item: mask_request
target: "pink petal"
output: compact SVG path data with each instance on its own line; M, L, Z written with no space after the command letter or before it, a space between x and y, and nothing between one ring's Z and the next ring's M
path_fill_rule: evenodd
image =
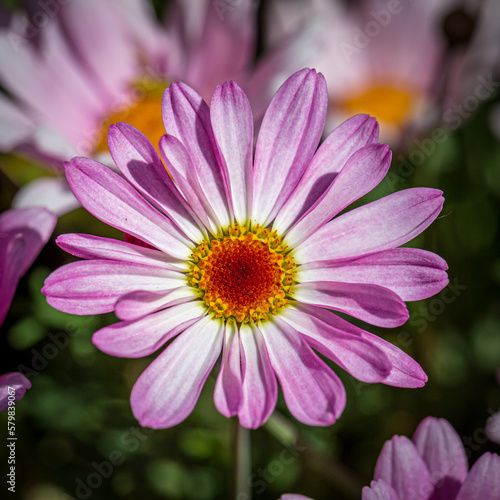
M286 237L286 241L291 247L295 247L341 211L355 201L375 188L385 176L389 168L391 160L391 154L386 145L374 144L360 149L354 153L332 183L323 194L290 230Z
M170 344L165 350L145 371L139 378L132 389L131 402L133 413L142 426L153 428L166 428L174 426L182 421L192 412L207 377L219 356L222 347L224 327L222 321L215 320L208 316L187 329Z
M405 323L409 316L406 306L399 296L390 290L377 285L328 282L312 282L297 284L294 291L294 298L299 302L330 308L345 313L374 325L391 328L399 326Z
M264 337L272 366L280 382L286 403L293 416L305 424L322 426L331 425L339 416L345 407L345 390L336 374L315 354L302 338L300 334L288 324L276 317L272 320L258 326Z
M427 466L435 486L434 500L444 500L455 499L460 488L468 473L468 463L462 441L457 433L448 421L427 416L418 426L413 437L413 441L417 450Z
M272 100L263 119L256 146L253 180L253 195L252 220L264 226L273 220L296 186L310 162L317 147L324 127L327 103L326 84L322 75L313 70L304 69L291 76L281 87Z
M407 354L399 348L379 337L368 332L364 332L364 337L377 347L382 350L389 359L392 365L392 369L390 374L383 382L384 384L398 387L415 388L424 386L428 379L425 373L419 364Z
M378 138L378 125L375 119L365 115L357 115L347 120L334 130L321 145L294 191L279 212L273 225L281 235L310 209L315 202L322 196L342 169L349 158L358 150L363 147L377 142Z
M278 391L276 377L273 371L262 333L256 328L252 328L246 325L241 325L239 338L240 344L242 379L242 397L238 413L241 426L248 428L256 428L262 425L268 418L274 409L276 404Z
M257 428L265 422L275 407L277 398L277 382L269 360L264 340L260 331L247 325L242 325L238 331L233 325L229 324L226 328L226 341L221 369L218 377L214 394L214 399L217 409L224 415L228 417L238 415L242 426L248 428Z
M144 135L133 127L125 123L110 126L108 137L108 142L111 155L114 161L126 179L144 196L151 202L159 207L176 225L183 232L194 241L201 241L205 235L200 231L199 223L194 219L194 215L188 206L172 180L169 176L154 147Z
M117 300L129 292L136 291L165 292L185 285L185 279L183 274L168 270L135 264L129 264L116 261L97 260L81 261L68 264L57 269L46 280L42 291L47 297L47 302L60 311L76 314L99 314L112 311Z
M49 239L55 227L57 220L54 214L41 207L32 207L21 209L12 209L5 212L0 215L0 233L7 233L11 235L20 234L25 242L25 250L20 269L20 274L23 275L33 263L36 258Z
M17 287L18 281L32 264L47 241L56 223L56 217L41 207L34 208L9 210L0 215L0 325L4 321Z
M476 462L471 469L455 500L497 500L500 496L500 455L486 452Z
M185 270L185 264L175 260L164 253L157 250L122 241L92 235L76 234L67 234L57 237L56 242L60 248L71 254L84 259L100 259L113 260L130 263L134 263L174 270Z
M210 121L210 111L208 106L198 94L188 86L182 83L173 83L166 89L163 100L163 119L168 134L172 135L181 141L186 148L195 168L194 172L198 179L201 190L215 212L220 226L224 227L229 225L230 221L228 202L226 196L226 188L221 169L217 161L215 140Z
M216 88L211 103L211 121L218 148L219 159L229 185L229 193L228 197L231 201L234 216L237 222L244 225L247 221L249 212L248 204L251 199L251 193L253 150L253 119L251 107L247 97L238 85L234 82L228 82Z
M409 241L419 234L432 223L441 210L443 203L442 191L426 188L413 188L397 192L351 211L336 218L322 227L295 249L295 259L302 263L334 259L345 259L395 248Z
M176 288L165 292L134 291L126 294L118 298L114 306L115 315L120 319L126 321L135 320L152 313L167 306L177 305L188 301L191 302L196 296L196 292L190 286L180 286Z
M134 321L123 321L103 328L94 333L92 341L100 350L112 356L130 358L137 358L150 355L161 347L169 340L196 322L206 314L206 309L198 302L191 302L177 305Z
M0 411L6 410L9 406L9 395L13 393L14 397L11 401L15 402L21 399L24 395L27 389L31 388L31 383L22 373L12 372L0 375Z
M56 224L56 217L45 209L40 207L20 209L12 209L0 214L0 325L4 321L15 293L19 280L33 263L41 250L47 242Z
M329 358L357 379L368 383L381 382L389 375L392 366L384 352L366 340L361 337L332 326L311 314L307 311L288 307L281 312L282 319L304 336L306 341L314 348Z
M403 436L394 436L392 439L386 442L380 454L376 465L374 477L375 480L383 480L392 487L401 499L429 500L434 490L430 475L425 464L411 441L407 438Z
M322 281L334 281L350 283L370 283L390 289L406 301L420 300L431 296L442 290L448 283L446 262L437 255L424 250L408 248L398 248L348 260L334 261L322 261L301 266L297 278L299 282Z
M300 305L300 310L305 312L309 315L319 319L334 328L351 335L360 337L381 350L389 360L392 367L390 374L382 381L382 383L399 387L420 387L424 385L427 380L427 377L418 363L400 349L388 342L375 335L368 332L350 323L328 310L318 307L306 305Z
M382 480L372 481L369 487L364 487L362 491L362 500L400 500L400 499L392 487Z
M21 234L5 235L7 234L0 234L0 324L2 324L7 314L16 291L17 285L22 275L21 271L26 250L26 244Z
M256 65L252 66L252 71L250 79L245 84L245 91L250 100L255 118L256 125L260 124L267 108L276 90L276 86L291 74L306 67L311 60L309 56L302 51L301 41L307 37L310 39L310 33L306 33L307 30L298 30L291 35L286 35L279 43L260 58ZM277 26L271 22L273 31ZM299 49L301 52L301 57L297 57ZM309 46L316 45L313 41ZM289 64L293 58L293 65Z
M66 176L71 187L77 198L84 207L97 218L114 227L130 234L146 242L172 256L184 260L190 255L189 240L164 216L159 213L138 194L125 180L108 168L90 159L76 158L66 164Z
M214 402L218 411L228 418L237 415L241 403L242 395L242 379L240 355L240 349L239 332L235 324L226 323L225 328L223 352L223 356L220 371L218 375L214 392Z
M210 204L203 193L191 159L185 147L179 140L174 137L169 135L161 138L159 143L161 156L169 173L172 177L177 187L184 197L190 207L202 223L215 234L218 226L217 218Z

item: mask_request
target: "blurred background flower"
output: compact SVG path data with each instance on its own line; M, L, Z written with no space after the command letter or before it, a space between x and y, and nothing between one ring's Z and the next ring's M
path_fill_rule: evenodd
M493 0L464 2L460 0L387 1L383 0L359 0L348 2L337 0L278 0L270 3L267 38L271 47L295 32L298 47L292 47L284 56L291 68L298 63L316 68L324 74L328 83L330 102L328 129L332 129L352 114L369 113L381 121L381 140L397 148L407 148L409 140L424 134L441 123L454 128L462 122L470 107L478 107L473 103L461 103L481 84L485 87L478 92L477 99L487 99L499 87L492 77L497 74L500 57L500 33L495 27L500 21L500 5Z
M205 3L146 0L132 5L120 1L117 15L99 14L108 8L70 0L7 1L4 5L4 34L22 36L18 64L37 73L14 73L1 81L0 188L1 211L8 210L19 188L41 177L59 177L57 165L77 148L84 131L100 132L116 110L107 105L130 95L131 89L144 89L148 57L170 54L171 46L180 46L175 74L161 73L168 81L182 77L204 95L233 74L209 80L206 88L197 87L195 70L187 71L188 59L195 68L216 68L215 56L230 53L228 64L251 99L255 114L264 108L270 94L295 70L326 59L326 67L317 67L328 79L332 124L347 112L337 107L353 91L361 92L362 75L390 75L399 85L402 68L413 67L414 85L432 81L439 88L418 87L425 97L415 124L412 113L387 135L396 149L389 174L374 192L360 199L360 205L407 187L424 186L443 190L446 198L442 217L410 245L438 253L448 260L450 285L434 298L410 304L410 320L402 327L385 332L373 330L418 360L430 378L425 387L414 391L362 383L337 370L348 393L346 410L334 426L318 429L293 422L280 394L276 411L265 426L252 432L251 491L254 499L277 499L284 491L298 491L314 499L360 499L362 486L369 485L382 444L396 434L410 436L427 414L448 419L467 449L471 467L485 452L499 453L499 445L488 440L485 420L500 409L500 387L495 379L500 360L500 145L495 117L500 103L497 1L483 1L383 0L373 5L360 1L285 2L285 14L276 0L247 3L243 0L212 0ZM1 372L21 372L33 385L16 407L18 496L24 500L58 500L62 498L123 499L228 499L234 461L227 420L216 412L212 398L216 378L210 376L191 417L172 430L154 431L139 428L127 402L133 382L151 361L115 359L100 353L91 342L91 333L115 321L113 317L78 317L56 311L47 304L39 289L50 272L71 259L50 240L30 270L19 280L15 296L1 328L2 351L9 353ZM372 10L385 10L404 6L369 44L353 55L351 65L342 66L341 49L333 43L331 68L321 40L348 32L345 42L354 44L355 26L364 31ZM79 209L60 217L54 234L81 232L119 239L124 237ZM117 38L129 48L136 39L141 57L134 60L135 71L113 76L121 92L109 100L108 73L129 59L123 46L110 59L107 47ZM442 27L450 8L473 30L470 36L454 38ZM414 15L412 26L398 27L406 11L423 5L428 15ZM209 19L221 45L203 53ZM65 193L60 184L41 186L41 194L28 199L56 200L47 190ZM79 13L70 33L63 10L74 2ZM428 61L422 59L418 34L430 33ZM389 73L355 69L363 61L372 61ZM44 29L63 40L62 45L51 46ZM96 62L80 51L92 47L100 53ZM59 116L63 103L72 110L65 123ZM438 75L427 79L432 61L437 61ZM247 40L251 48L235 48L237 39ZM7 429L6 412L0 413L0 427ZM78 122L83 101L86 122ZM4 39L1 46L12 52L12 43ZM71 199L60 210L59 214L71 209ZM95 18L90 34L82 31ZM361 75L354 83L344 75ZM385 53L394 60L379 63ZM41 102L42 94L55 109ZM151 29L136 31L145 22ZM64 79L50 76L64 71Z
M219 10L209 1L172 1L163 21L156 19L151 3L140 0L49 0L30 3L28 14L14 12L9 23L0 33L0 83L6 92L0 94L0 148L32 157L52 168L54 174L62 175L62 162L76 156L92 156L106 162L109 157L107 145L107 130L110 124L125 121L140 129L156 145L165 131L159 111L164 88L173 80L181 80L189 83L208 100L217 84L233 78L251 89L250 74L256 43L256 3L249 0L238 1L238 8ZM14 206L43 205L60 215L78 206L59 177L51 180L45 178L31 184L15 196Z

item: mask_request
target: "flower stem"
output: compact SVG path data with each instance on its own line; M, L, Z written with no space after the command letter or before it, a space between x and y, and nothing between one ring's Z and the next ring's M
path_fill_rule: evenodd
M299 457L304 466L314 471L323 476L325 483L332 487L337 493L341 494L350 499L359 499L361 494L361 490L364 485L363 481L352 471L335 458L315 449L312 443L305 439L294 424L281 414L275 411L264 425L265 429L288 449L292 451L292 455Z
M237 417L232 418L232 435L234 459L234 500L251 500L251 492L249 480L251 472L251 460L250 433L249 429L244 428L240 425Z

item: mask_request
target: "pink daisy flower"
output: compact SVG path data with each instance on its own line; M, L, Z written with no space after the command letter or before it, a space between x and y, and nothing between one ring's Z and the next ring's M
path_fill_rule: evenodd
M254 428L263 424L275 408L279 380L288 409L298 420L311 425L332 425L345 407L345 391L338 377L314 351L322 353L359 380L405 387L421 387L427 377L417 362L391 344L339 317L331 308L374 325L391 328L403 324L409 318L404 300L419 300L432 295L447 285L446 264L439 256L419 249L399 248L430 225L443 207L442 193L434 189L419 188L398 192L339 216L346 207L375 187L388 171L391 156L387 146L377 143L378 129L375 119L360 115L343 123L318 147L326 116L327 92L323 76L305 68L288 79L274 97L264 117L253 155L253 115L246 94L233 81L217 87L209 107L196 92L183 83L172 84L164 93L163 116L166 132L159 146L164 165L148 140L127 123L111 127L109 134L110 152L124 178L92 159L76 158L66 164L66 177L77 199L97 218L126 233L126 242L80 234L63 235L56 240L63 249L86 260L65 265L47 278L43 291L52 307L74 314L96 314L114 311L121 321L94 333L94 345L110 355L134 358L150 355L174 339L137 380L131 394L132 411L142 425L155 428L172 427L186 418L194 408L205 380L223 351L214 397L216 408L227 417L238 415L242 426Z

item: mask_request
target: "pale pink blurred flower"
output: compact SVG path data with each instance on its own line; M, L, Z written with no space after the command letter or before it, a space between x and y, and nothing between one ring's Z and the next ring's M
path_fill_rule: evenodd
M46 15L47 23L39 28L25 24L29 18L17 14L8 28L0 31L0 82L13 97L0 93L0 150L21 152L53 166L56 173L63 174L62 162L78 155L92 156L106 162L109 157L106 140L109 124L124 121L139 127L156 145L164 131L159 112L163 91L172 80L182 79L194 87L204 98L209 98L217 85L229 79L237 79L245 85L250 79L256 39L255 21L256 3L251 0L242 0L224 10L217 9L214 2L207 0L174 1L165 25L160 24L154 16L151 3L146 0L72 0L58 5L53 15L49 15L38 6L38 15ZM43 205L59 215L79 206L61 178L46 178L35 182L19 193L13 206Z
M329 86L329 111L327 125L327 132L354 113L367 113L376 117L381 126L381 139L396 147L438 125L456 128L477 108L476 104L488 99L498 88L493 72L500 60L500 4L494 0L469 5L470 16L459 14L453 29L472 30L473 16L480 12L467 51L459 45L453 53L449 52L450 43L443 28L444 20L450 19L449 14L463 8L463 2L456 0L421 0L417 1L365 0L347 4L338 0L307 0L291 2L276 0L271 3L274 22L269 22L269 37L271 45L289 36L291 32L304 30L307 34L284 55L291 70L306 63L324 74ZM476 97L478 85L481 89Z

